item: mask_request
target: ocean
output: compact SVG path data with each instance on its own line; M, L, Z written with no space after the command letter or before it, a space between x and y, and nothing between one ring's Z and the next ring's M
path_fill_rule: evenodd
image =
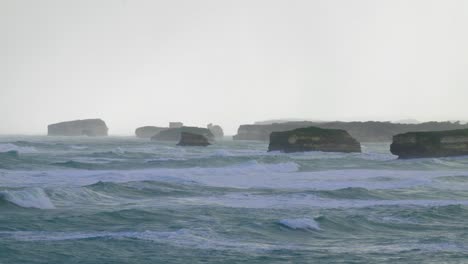
M363 153L348 154L315 152L286 154L267 151L267 143L225 140L208 147L177 147L174 142L166 143L128 137L88 138L84 137L2 136L0 140L0 264L30 263L338 263L468 263L468 157L399 160L389 152L389 143L363 143Z

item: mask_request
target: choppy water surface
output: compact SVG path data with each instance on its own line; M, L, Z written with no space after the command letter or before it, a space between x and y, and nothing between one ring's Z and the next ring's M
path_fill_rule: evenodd
M158 143L125 137L91 138L0 137L0 263L376 263L468 263L468 158L398 160L388 152L388 144L363 144L363 154L347 154L314 152L293 154L267 153L265 143L224 141L206 148L190 147L176 147L174 143Z

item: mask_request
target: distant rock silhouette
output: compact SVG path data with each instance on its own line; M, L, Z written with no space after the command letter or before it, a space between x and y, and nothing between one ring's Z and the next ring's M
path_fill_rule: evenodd
M135 130L135 135L140 138L150 138L155 135L164 130L166 130L169 128L165 127L146 126L142 127L140 127Z
M273 132L270 136L269 151L280 151L288 153L291 152L317 151L332 152L344 152L348 153L353 152L361 152L361 148L360 143L353 138L345 130L331 129L325 129L314 127L308 127L306 128L300 128L289 131L277 132Z
M179 128L170 128L166 130L164 130L155 135L151 137L151 140L162 141L179 141L181 137L181 132L186 132L194 134L202 135L208 139L209 141L214 140L214 136L209 129L205 128L193 127L184 127L186 126Z
M207 138L203 135L186 132L181 132L181 135L179 143L176 145L183 146L206 146L210 145L210 144Z
M468 155L468 129L462 129L458 130L442 131L420 132L407 132L409 133L395 135L390 149L393 155L398 155L400 159L434 157L444 157Z
M84 120L79 120L63 122L52 124L48 126L48 135L51 136L108 136L108 128L103 120L99 119L86 119Z
M179 128L183 127L183 123L181 122L170 122L169 124L169 128Z
M214 125L210 123L210 124L207 125L207 127L212 133L215 137L216 138L222 138L224 137L224 133L222 127L218 125Z
M303 121L301 122L293 122L279 123L260 125L241 125L238 130L238 134L233 137L234 140L251 140L268 141L271 133L285 131L312 126L327 129L341 129L346 131L354 138L361 142L390 142L394 135L411 131L438 131L468 128L468 124L461 124L458 122L430 122L415 124L398 124L387 122L376 122L372 121L366 122L315 122Z

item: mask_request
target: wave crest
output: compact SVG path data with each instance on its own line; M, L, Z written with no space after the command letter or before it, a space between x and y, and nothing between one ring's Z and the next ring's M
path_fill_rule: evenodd
M3 143L5 144L0 144L0 153L10 152L14 151L18 153L36 153L37 151L34 147L20 146L10 143Z
M54 209L55 207L43 189L39 188L27 188L29 189L11 190L5 190L0 192L0 196L5 200L14 204L18 206L26 208L49 209Z
M320 228L319 223L314 220L315 219L305 218L297 218L295 219L283 219L279 221L279 224L285 227L296 230L302 229L300 230L320 230Z

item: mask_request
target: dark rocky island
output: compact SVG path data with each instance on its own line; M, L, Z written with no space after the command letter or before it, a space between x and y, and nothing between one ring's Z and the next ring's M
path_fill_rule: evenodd
M135 130L135 135L140 138L150 138L155 135L164 130L166 130L169 128L165 127L146 126L142 127L140 127Z
M181 135L179 143L176 145L181 146L206 146L210 145L210 142L209 141L204 135L191 133L187 132L181 132Z
M224 137L224 133L222 127L218 125L214 125L210 123L210 124L207 125L207 127L212 133L215 137L216 138L222 138Z
M366 122L320 122L303 121L299 122L292 122L265 124L241 125L238 130L238 134L233 137L234 140L249 140L268 141L271 133L285 131L312 126L327 129L341 129L346 131L354 138L361 142L390 142L393 136L402 133L413 131L438 131L460 129L468 129L468 124L461 124L458 122L430 122L415 124L405 124L386 122L376 122L372 121Z
M171 128L161 131L157 134L151 137L151 140L160 141L179 141L181 138L181 133L184 132L195 134L202 135L208 139L209 141L214 140L214 136L209 129L205 128L195 127L189 127L183 126L185 127L175 128Z
M348 153L355 152L361 152L361 148L360 143L350 136L346 131L337 129L324 129L316 127L309 127L296 129L290 131L276 132L271 133L270 138L269 151L280 151L288 153L293 152L315 151L334 152L344 152Z
M86 119L84 120L79 120L63 122L49 125L48 128L48 135L51 136L108 136L108 128L103 120L99 119Z
M444 157L468 155L468 129L461 129L459 130L442 131L420 132L411 132L394 136L390 149L393 154L399 156L400 159L436 157Z

